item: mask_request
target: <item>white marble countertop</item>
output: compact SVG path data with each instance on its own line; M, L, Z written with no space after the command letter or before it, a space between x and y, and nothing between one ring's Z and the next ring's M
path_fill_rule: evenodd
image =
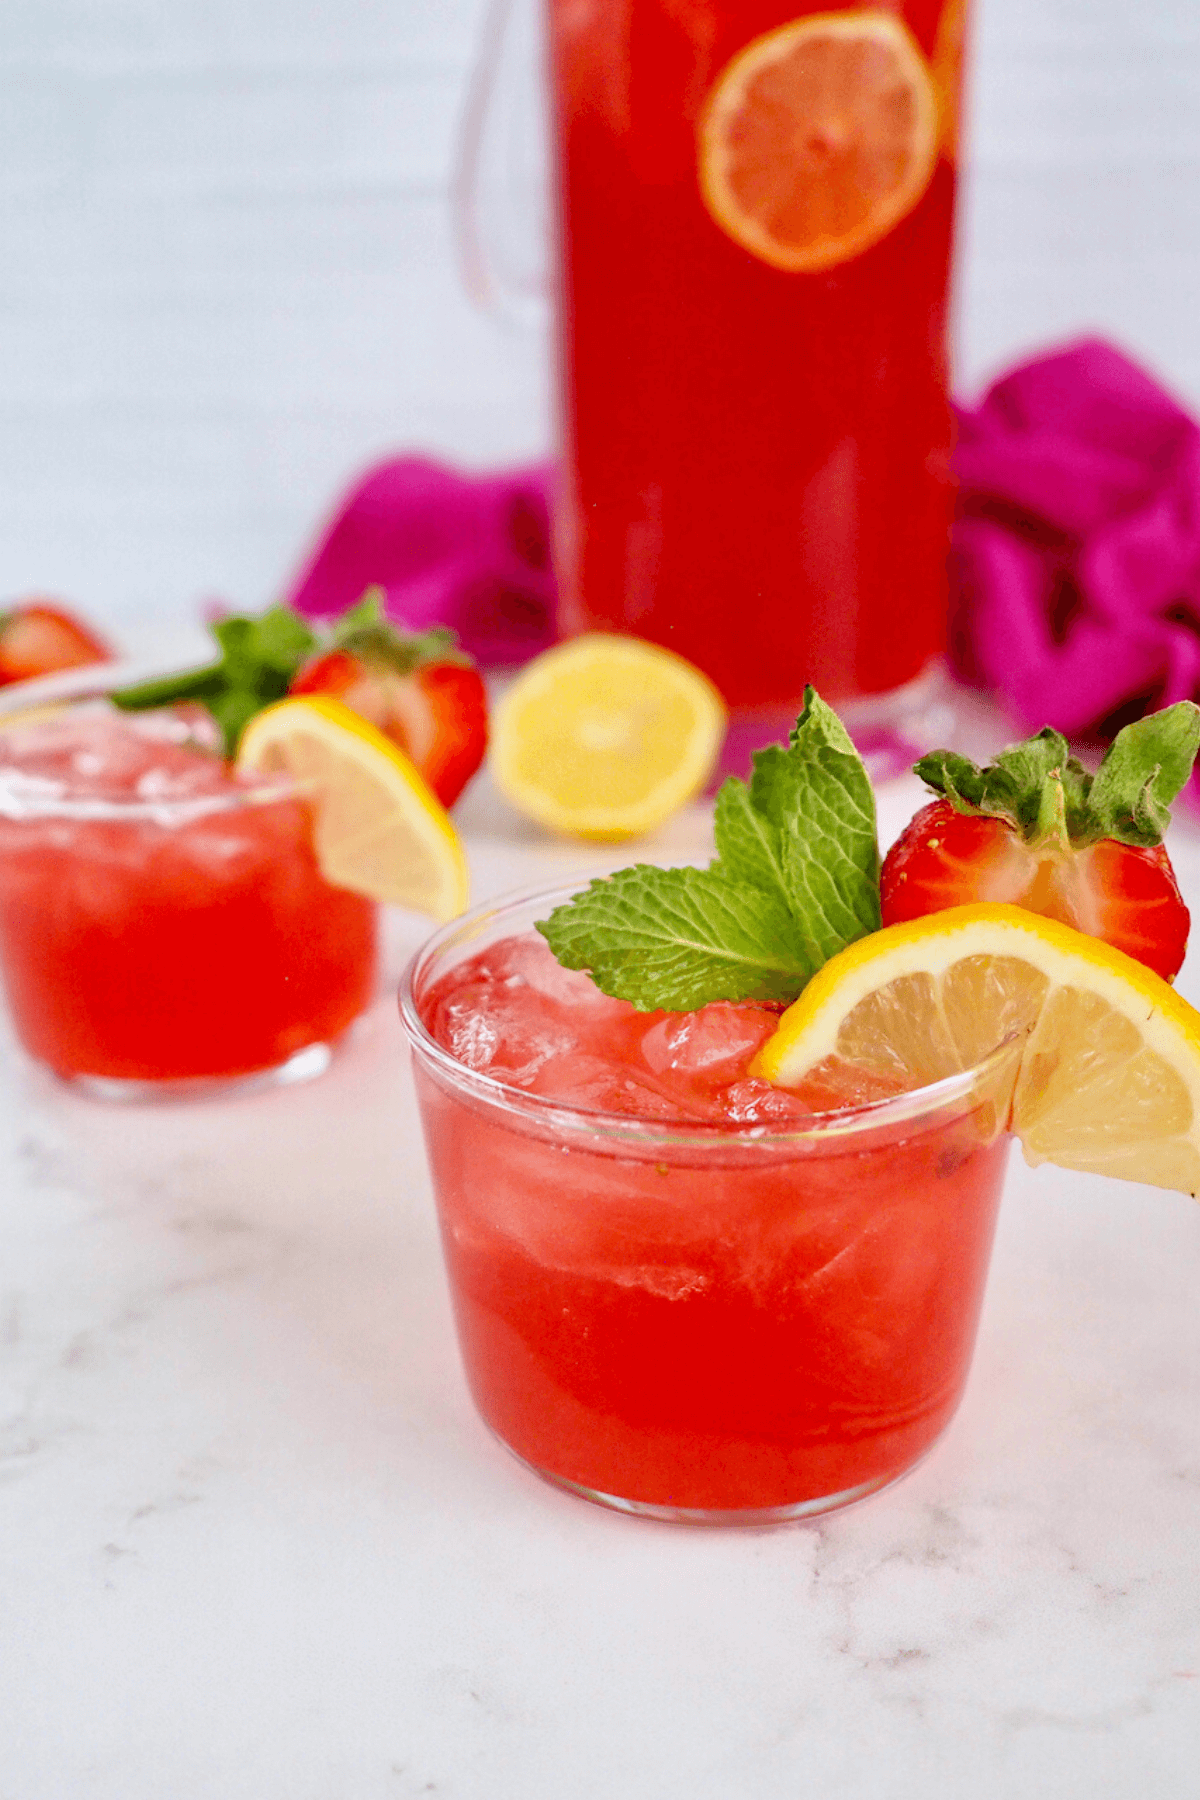
M1011 1170L974 1369L958 1420L927 1461L894 1489L824 1521L762 1530L696 1531L613 1516L539 1483L477 1423L458 1367L405 1051L390 990L314 1085L208 1104L112 1109L54 1088L4 1043L0 1092L0 1800L787 1800L903 1800L920 1795L1191 1800L1200 1725L1200 1213L1185 1197L1022 1166ZM477 897L630 860L546 842L510 818L481 785L462 811ZM697 807L642 852L665 862L706 857L709 816ZM1200 910L1200 831L1183 827L1173 843L1184 887ZM425 932L418 920L390 921L390 973ZM911 811L916 782L883 790L886 835ZM1182 989L1200 999L1200 957Z

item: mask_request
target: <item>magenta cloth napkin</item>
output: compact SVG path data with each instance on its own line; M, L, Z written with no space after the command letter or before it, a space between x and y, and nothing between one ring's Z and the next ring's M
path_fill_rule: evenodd
M536 465L497 476L471 477L423 457L410 456L387 461L370 470L345 497L312 556L285 598L294 609L311 616L333 616L351 606L370 585L383 587L389 616L417 630L439 623L455 628L465 649L486 667L520 664L554 641L555 586L551 566L548 498L553 472L550 465Z
M1051 725L1074 737L1107 737L1120 724L1150 708L1197 695L1200 680L1200 428L1152 378L1109 344L1091 339L1019 366L990 388L977 410L961 410L955 464L960 500L952 556L952 645L960 673L977 684L994 688L1029 729Z

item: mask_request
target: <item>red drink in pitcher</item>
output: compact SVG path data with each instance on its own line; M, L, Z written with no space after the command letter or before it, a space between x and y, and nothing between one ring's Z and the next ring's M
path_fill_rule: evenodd
M562 896L546 895L469 915L438 935L410 969L402 995L464 1366L480 1413L502 1440L539 1473L594 1500L650 1515L712 1522L781 1519L829 1509L881 1488L909 1468L942 1431L958 1403L969 1365L1008 1147L976 1070L915 1093L841 1094L788 1092L747 1076L748 1063L779 1021L766 1006L717 1004L689 1014L641 1013L559 966L529 925Z
M12 721L0 735L0 966L17 1035L32 1058L108 1097L135 1097L172 1083L211 1083L263 1072L318 1073L330 1044L370 1002L377 959L375 903L325 881L315 860L311 805L292 785L241 779L218 757L187 741L189 726L165 713L131 717L86 705L40 722Z
M918 677L944 643L950 505L946 316L955 187L956 109L964 0L908 0L885 10L800 8L791 0L550 0L560 205L562 380L566 459L561 568L567 629L625 629L668 646L704 668L736 709L794 709L808 680L832 701L886 693Z

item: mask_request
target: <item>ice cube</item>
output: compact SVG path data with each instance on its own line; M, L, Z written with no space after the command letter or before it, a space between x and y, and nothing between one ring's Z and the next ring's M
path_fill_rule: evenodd
M690 1111L671 1093L649 1079L641 1077L627 1065L581 1050L573 1055L558 1056L542 1065L531 1085L534 1091L573 1108L654 1120L696 1118L695 1110Z
M520 1087L529 1087L545 1064L578 1049L579 1038L560 1010L524 984L507 985L479 979L457 987L436 1004L430 1024L435 1037L464 1065Z
M778 1025L778 1013L756 1005L715 1002L694 1012L666 1014L645 1033L640 1046L644 1060L656 1074L672 1074L713 1087L735 1081Z
M503 940L485 953L493 979L509 983L523 983L561 1006L573 1009L582 1008L601 1012L615 1009L622 1014L635 1012L629 1004L604 995L585 972L568 969L557 961L545 940L538 933Z
M813 1110L801 1096L758 1078L747 1078L730 1086L724 1093L725 1114L733 1122L743 1125L759 1125L800 1129L811 1116Z
M84 705L65 716L21 725L18 721L3 731L0 754L7 784L23 781L41 785L49 795L129 797L153 800L170 799L235 791L221 758L148 722L159 716L131 717Z
M811 1111L839 1111L880 1101L904 1091L906 1083L893 1072L850 1062L837 1055L831 1055L808 1071L800 1082L790 1091L804 1102Z

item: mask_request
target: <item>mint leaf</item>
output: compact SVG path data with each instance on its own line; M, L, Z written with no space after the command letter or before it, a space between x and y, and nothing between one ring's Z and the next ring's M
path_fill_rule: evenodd
M791 910L783 864L780 824L760 806L755 805L751 787L737 777L728 777L718 791L715 804L714 834L718 855L714 870L733 882L740 882L775 896L786 910ZM755 759L756 765L765 753L759 752Z
M265 706L287 694L292 678L318 643L308 624L284 605L277 605L258 616L231 616L209 627L222 653L219 662L114 691L109 698L124 711L143 711L190 699L204 703L222 730L226 755L232 758L246 722Z
M1089 822L1093 836L1109 837L1131 845L1149 848L1160 843L1170 821L1170 805L1190 776L1200 742L1200 707L1189 701L1183 701L1127 725L1112 742L1092 783L1088 803Z
M879 863L873 794L865 768L841 722L810 688L789 744L756 752L750 783L730 777L717 794L714 827L718 858L709 869L662 870L642 864L597 881L538 925L559 962L588 971L600 989L644 1009L689 1010L716 1000L792 1000L828 957L879 926Z
M570 968L587 970L600 990L644 1010L691 1010L715 1000L791 1000L811 974L787 909L772 895L733 881L716 869L666 869L639 864L600 879L537 925L559 962Z
M812 973L852 940L879 928L879 859L874 795L864 764L836 714L810 689L787 747L772 746L755 754L750 785L730 777L717 796L715 831L721 873L778 896L792 915Z
M120 709L131 711L150 710L180 700L200 700L206 702L222 689L221 663L214 663L196 669L153 679L114 691L108 696Z
M260 680L268 670L289 681L307 655L316 647L317 639L306 622L284 605L275 605L262 614L247 621L249 628L241 645L247 668ZM217 624L213 633L223 642L223 624Z
M847 732L834 712L809 688L787 752L768 752L760 771L757 759L751 794L780 821L784 875L792 910L814 971L849 943L880 928L879 859L875 803L868 774Z

